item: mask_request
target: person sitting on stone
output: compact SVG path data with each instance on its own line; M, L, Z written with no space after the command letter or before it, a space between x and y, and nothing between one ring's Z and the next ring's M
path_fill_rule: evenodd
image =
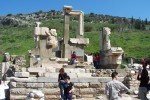
M72 93L74 88L74 84L70 81L70 77L68 75L65 79L66 83L64 85L64 100L72 100L72 97L73 93Z
M58 80L60 91L61 99L63 100L64 98L64 90L65 78L67 77L67 73L65 73L64 68L61 68L59 71Z
M76 52L74 50L73 53L71 56L71 64L75 64L75 63L77 60Z

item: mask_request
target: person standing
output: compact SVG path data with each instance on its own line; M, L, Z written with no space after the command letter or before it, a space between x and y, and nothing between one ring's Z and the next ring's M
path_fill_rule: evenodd
M77 56L75 51L73 51L73 54L71 56L71 64L75 64L75 61L77 61Z
M147 88L149 80L148 71L145 69L147 68L143 68L142 72L139 71L139 73L137 77L137 81L138 79L140 81L139 90L139 98L142 100L148 100L146 96L148 91Z
M118 78L118 73L117 72L113 72L111 76L112 78L112 80L107 83L105 88L105 92L108 100L122 100L122 98L121 94L124 93L129 92L129 89L121 82L117 80Z
M93 62L95 69L97 67L97 63L96 54L93 54Z
M96 69L99 69L100 67L100 54L98 52L96 55L96 61L97 65L96 63Z
M5 89L9 89L8 85L4 82L3 83L1 79L0 82L0 100L5 100L6 96L5 98Z
M58 80L60 91L61 99L64 100L64 90L65 78L67 77L67 73L65 73L64 68L61 68L59 71Z
M66 83L64 85L64 100L72 100L72 98L73 92L72 94L74 87L74 86L72 82L70 82L70 77L68 75L65 80L66 80Z

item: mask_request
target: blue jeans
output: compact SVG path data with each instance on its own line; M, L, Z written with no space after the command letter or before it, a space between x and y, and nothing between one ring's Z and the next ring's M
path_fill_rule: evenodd
M64 100L72 100L72 93L68 95L64 94Z
M73 64L75 64L75 60L77 59L73 58L71 60L72 65Z
M61 98L62 99L64 99L64 83L59 83L60 92Z

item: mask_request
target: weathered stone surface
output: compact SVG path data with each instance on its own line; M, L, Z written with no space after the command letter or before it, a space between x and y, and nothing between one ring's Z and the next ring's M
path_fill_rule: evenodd
M83 68L64 68L65 72L68 73L85 73L85 69Z
M101 87L101 83L99 82L91 82L89 86L91 88L100 88Z
M91 94L87 94L89 95L81 95L82 98L90 98L95 97Z
M44 88L57 88L58 87L58 83L44 83Z
M11 81L20 82L37 82L37 78L35 77L23 78L16 78L14 77L10 79Z
M101 82L108 82L112 80L111 77L102 77L98 79L100 83Z
M27 95L12 95L11 93L10 98L10 100L25 100L26 96Z
M44 87L44 83L27 83L26 86L28 88L43 88Z
M73 93L73 95L78 95L76 96L81 95L79 93L79 89L78 88L74 88Z
M58 88L51 89L45 88L39 88L39 90L40 90L46 95L59 95L60 93L60 89Z
M83 77L84 78L93 76L92 75L92 73L77 73L77 77L82 78Z
M45 75L45 77L54 78L58 78L59 73L45 73L44 77Z
M68 76L69 74L70 78L77 78L77 74L75 73L67 73Z
M48 67L46 67L45 70L47 73L55 73L56 72L56 68Z
M26 72L27 70L28 69L24 67L22 68L21 69L22 72Z
M79 79L80 78L71 78L70 81L74 83L80 82Z
M82 83L95 82L99 82L99 79L98 81L99 78L94 78L90 77L88 78L77 78L80 80L78 81Z
M89 83L74 83L74 87L79 88L85 88L89 87Z
M15 72L15 77L29 77L29 72Z
M15 88L16 86L16 82L10 82L10 88Z
M12 94L19 95L25 95L27 93L25 88L12 88L14 89L10 89L10 93Z
M57 83L58 82L58 78L45 77L38 77L37 82L44 82L49 83L47 82Z
M45 68L49 68L47 67L52 68L62 68L63 66L63 64L44 64L43 67Z
M45 98L47 100L57 100L61 97L58 95L46 95Z
M95 94L96 93L96 89L92 88L80 88L80 94L82 95L91 94Z
M31 67L26 70L29 72L36 73L41 72L39 73L44 73L45 72L45 68L39 67Z
M17 88L25 88L26 87L26 83L18 82L16 84Z

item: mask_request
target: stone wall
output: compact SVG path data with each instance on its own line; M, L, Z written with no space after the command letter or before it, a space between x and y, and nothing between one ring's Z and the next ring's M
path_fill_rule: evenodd
M10 85L10 96L11 100L24 100L27 94L28 93L34 90L41 90L45 95L46 100L58 100L60 97L59 89L57 81L57 78L45 77L37 77L39 78L33 77L29 77L31 78L11 78ZM91 77L87 78L72 78L71 80L74 84L75 90L74 88L73 98L90 98L104 94L105 86L106 82L110 81L111 79L111 77ZM120 81L123 81L123 77L120 77Z

